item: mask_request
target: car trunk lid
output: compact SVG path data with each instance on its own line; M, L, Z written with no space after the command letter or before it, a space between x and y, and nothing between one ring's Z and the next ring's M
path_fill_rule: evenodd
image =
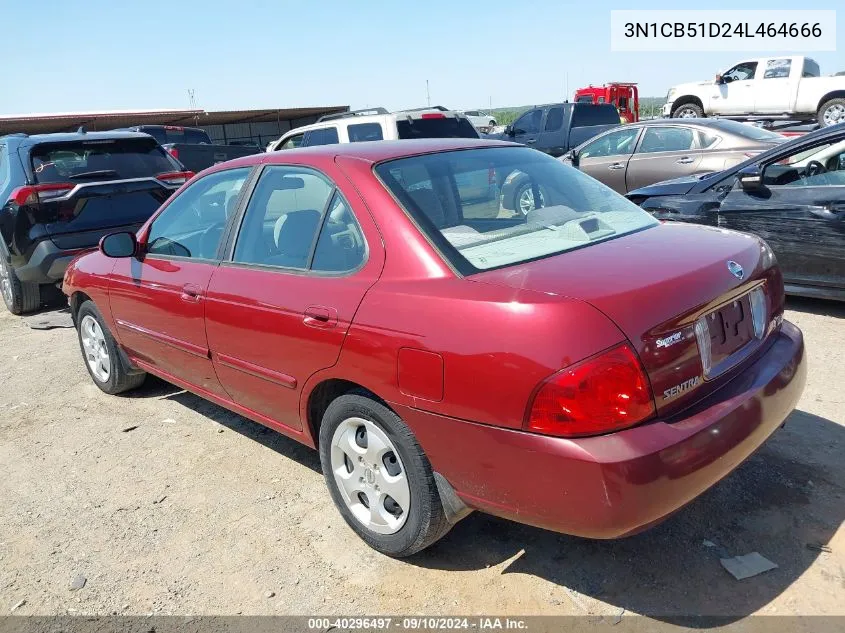
M778 324L783 312L783 285L779 269L766 261L768 248L753 236L713 228L680 224L664 224L583 249L527 263L469 276L474 281L500 284L581 299L602 311L619 326L636 349L650 380L658 413L663 416L671 415L718 388L729 374L759 350L767 332ZM759 287L764 288L764 333L758 339L754 334L750 292ZM699 348L709 345L709 373ZM696 320L703 321L696 336Z

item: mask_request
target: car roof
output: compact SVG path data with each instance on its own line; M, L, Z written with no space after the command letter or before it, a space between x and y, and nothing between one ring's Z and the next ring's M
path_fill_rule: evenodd
M83 141L133 139L147 139L151 138L148 134L137 132L129 132L109 131L111 132L62 133L40 134L26 136L20 135L12 135L2 138L11 139L17 139L19 147L25 147L32 146L44 143L61 143Z
M308 156L332 158L342 156L356 158L373 163L423 154L458 150L508 146L513 147L526 147L520 144L496 140L464 138L426 138L422 139L414 139L344 143L307 147L253 155L238 159L239 166L263 163L270 164L280 164L289 163L291 159Z

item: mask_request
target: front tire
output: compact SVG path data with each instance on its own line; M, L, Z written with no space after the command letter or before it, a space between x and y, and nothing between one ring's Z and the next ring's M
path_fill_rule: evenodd
M121 353L102 316L93 301L87 300L80 306L76 318L79 343L88 372L95 384L105 393L115 395L138 387L145 381L146 373L130 368Z
M704 116L703 108L695 103L684 103L673 110L672 114L672 118L703 118Z
M331 497L347 524L372 548L388 556L399 558L409 556L431 545L448 532L450 526L443 509L430 463L411 431L398 415L382 404L364 395L348 394L339 397L330 404L323 417L319 435L319 446L322 468Z
M20 315L37 310L41 304L40 288L38 284L21 282L10 264L0 254L0 290L5 306L13 315Z
M834 98L825 102L820 106L817 117L820 127L826 127L840 123L845 123L845 99L841 98Z
M525 216L531 211L537 208L533 188L530 182L526 182L519 186L515 192L512 203L514 211L521 213ZM540 198L540 206L544 208L546 201L546 193L543 188L538 186Z

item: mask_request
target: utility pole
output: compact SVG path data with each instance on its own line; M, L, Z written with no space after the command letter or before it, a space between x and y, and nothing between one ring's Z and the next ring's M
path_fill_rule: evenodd
M427 78L426 83L426 90L427 106L430 107L431 103L430 98L429 85L429 81Z

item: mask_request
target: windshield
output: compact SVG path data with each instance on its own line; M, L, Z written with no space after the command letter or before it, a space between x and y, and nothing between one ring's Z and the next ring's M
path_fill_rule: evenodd
M483 149L452 151L400 159L379 164L374 170L401 204L449 261L463 274L510 265L585 247L655 225L657 221L635 205L589 176L547 155L528 148L493 147Z
M707 122L707 126L716 130L721 130L725 132L751 140L763 142L783 142L787 140L786 137L771 131L751 125L729 120L713 120Z
M31 153L32 166L35 179L38 184L84 181L141 178L181 170L154 139L139 138L135 139L111 139L42 144L34 147Z

